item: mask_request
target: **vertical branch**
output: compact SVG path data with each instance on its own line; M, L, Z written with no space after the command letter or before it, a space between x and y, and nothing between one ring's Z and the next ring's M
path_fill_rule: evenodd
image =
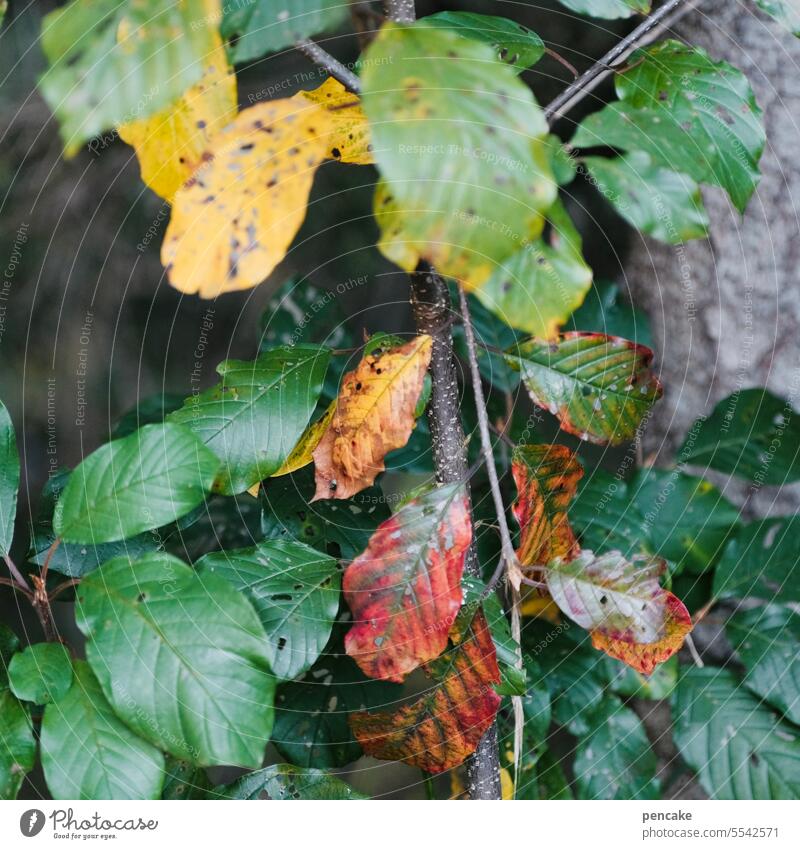
M442 483L464 482L468 479L466 440L461 421L458 385L451 332L452 316L450 295L445 281L424 263L420 264L411 278L412 306L418 330L431 336L433 341L430 369L432 381L432 391L427 413L430 427L437 480ZM472 799L501 799L497 730L494 724L480 742L475 752L467 761L467 789ZM466 557L465 570L475 577L480 575L476 544L474 538Z

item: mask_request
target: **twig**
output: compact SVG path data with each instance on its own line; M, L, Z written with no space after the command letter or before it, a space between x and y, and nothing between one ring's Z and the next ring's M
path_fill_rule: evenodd
M8 586L13 589L25 595L29 601L33 602L33 594L22 586L14 579L0 578L0 585Z
M296 49L303 53L312 61L326 70L329 74L340 82L350 91L354 93L360 93L361 88L358 76L331 55L319 45L310 39L304 39L296 44Z
M76 586L80 583L80 578L74 578L63 582L56 587L49 595L50 602L54 600L65 591L70 588Z
M3 558L12 576L19 585L30 593L31 591L31 587L18 569L16 565L7 553Z
M544 115L551 126L568 112L603 80L622 64L635 49L651 41L696 6L699 0L668 0L660 8L647 18L626 37L595 63L571 84L545 108Z
M47 552L41 572L41 579L44 584L47 578L49 568L51 560L55 552L61 543L61 537L56 537Z
M691 656L696 667L700 668L704 668L705 665L696 647L691 635L687 635L685 642Z
M572 75L575 80L580 76L577 68L573 65L563 56L551 48L545 46L545 53L568 70Z

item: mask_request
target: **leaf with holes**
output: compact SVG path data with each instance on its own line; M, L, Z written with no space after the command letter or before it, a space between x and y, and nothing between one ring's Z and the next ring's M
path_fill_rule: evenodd
M739 391L720 401L709 417L699 419L693 424L678 455L680 462L710 468L740 477L758 484L779 486L800 480L800 416L790 401L779 397L765 389L755 388Z
M290 3L279 4L272 0L250 0L245 2L225 3L220 30L223 36L231 41L231 56L236 65L249 62L266 54L292 47L299 41L334 28L346 20L348 15L348 0L294 0Z
M795 727L781 720L762 702L750 693L730 671L709 667L701 668L689 667L683 672L673 702L675 740L683 758L697 773L701 786L713 799L800 799L800 741Z
M647 154L640 151L634 151L626 155L614 158L586 157L582 160L598 190L627 222L644 233L668 244L676 245L691 239L703 238L708 234L709 221L697 183L685 174L655 165Z
M800 37L800 9L795 0L756 0L757 5L765 12L770 15L796 36Z
M171 285L182 292L210 299L226 292L252 288L266 278L283 258L304 220L314 175L341 131L333 114L300 93L290 98L262 102L245 110L212 139L201 155L203 163L188 183L175 194L171 220L162 245L161 258Z
M168 106L199 80L206 60L216 47L220 0L184 0L180 3L169 3L152 0L122 3L117 0L74 0L43 18L41 44L49 67L40 78L39 86L44 98L59 120L61 136L68 156L76 153L82 142L108 129L154 113Z
M627 71L614 76L618 100L583 120L571 142L574 147L614 146L627 151L641 151L649 155L654 164L686 174L697 181L716 185L726 190L737 209L743 212L760 179L758 164L765 145L765 134L761 113L747 78L742 72L725 62L715 62L703 49L668 40L631 54Z
M276 677L283 680L292 679L306 670L314 663L328 641L339 606L340 577L335 560L298 542L285 540L266 540L253 547L206 554L194 565L199 574L213 573L227 580L250 600L265 630L269 643L269 663Z
M260 766L273 721L273 700L275 681L270 671L271 648L256 613L249 601L222 578L208 573L199 575L177 558L157 552L132 563L119 557L84 578L79 587L76 622L87 638L86 656L115 712L136 732L170 754L198 765L238 765L253 768ZM173 682L167 689L163 682Z
M583 257L581 238L570 217L560 202L556 202L546 213L550 228L547 234L522 247L501 263L486 282L475 290L475 295L483 305L511 326L543 338L553 338L558 332L559 328L582 303L592 284L592 271Z
M36 755L36 742L28 710L6 687L0 686L0 800L15 800L26 775L34 767Z
M39 643L26 647L23 652L14 655L8 668L9 685L12 691L19 699L37 704L43 704L60 700L69 689L72 681L72 668L69 650L61 643Z
M13 538L14 526L16 515L20 473L19 456L17 448L14 427L7 409L0 400L0 556L9 555Z
M666 571L666 562L640 555L626 561L618 551L596 557L591 551L583 551L572 560L555 559L548 564L545 575L548 590L561 610L580 626L590 632L594 647L646 674L650 674L658 663L663 662L679 650L692 627L691 618L681 601L671 593L661 588L659 579Z
M545 45L541 38L534 32L516 22L503 17L466 12L446 11L424 17L426 24L450 30L461 36L488 44L495 52L500 60L507 63L520 71L529 68L538 62L545 54Z
M414 427L416 406L422 391L432 349L431 336L420 335L404 345L382 352L375 352L364 357L357 368L345 376L338 396L337 407L329 428L313 452L316 472L316 493L313 500L330 498L343 499L349 498L374 482L376 476L385 468L384 459L389 452L405 445Z
M265 799L278 800L360 800L368 798L359 793L339 778L316 769L303 769L287 764L277 764L245 775L229 785L217 788L216 793L226 799L249 800Z
M211 487L220 462L188 429L176 424L146 425L129 436L105 444L88 456L72 473L56 505L53 518L53 530L65 541L97 544L118 541L166 524L188 513L203 501Z
M497 266L527 240L538 236L543 226L542 213L554 202L556 192L545 144L547 124L528 87L518 79L515 69L496 60L493 48L422 20L411 26L385 24L364 55L362 77L364 110L371 124L376 162L383 181L376 194L376 217L381 230L379 247L386 257L410 272L422 256L440 271L473 287L485 282Z
M467 636L463 642L427 665L426 670L434 682L431 688L416 700L399 708L380 712L358 712L351 715L350 721L356 737L368 754L381 759L402 761L431 773L439 773L457 766L473 753L483 735L492 725L501 701L493 687L501 681L494 645L483 614L479 612L474 617Z
M178 760L170 756L165 759L164 782L161 798L165 800L195 800L212 798L212 786L204 770L184 761Z
M577 490L578 482L583 477L583 469L573 452L564 445L518 445L512 457L512 472L517 489L518 499L512 509L521 529L517 556L523 568L546 564L556 558L572 559L578 553L578 544L568 520L567 509ZM515 586L519 590L519 580Z
M462 485L450 485L434 489L404 505L374 533L365 552L349 565L344 573L343 590L353 617L353 625L345 637L346 651L369 677L398 681L418 666L437 657L446 647L450 630L462 601L461 579L467 550L473 537L466 493Z
M507 361L520 370L523 381L533 401L557 417L562 429L590 442L616 445L633 438L652 406L662 395L662 387L650 368L653 356L652 350L623 339L598 333L567 332L551 343L535 338L505 353Z
M362 754L361 747L354 737L347 717L355 711L387 707L400 698L403 689L398 685L372 679L363 675L352 660L343 655L323 654L312 669L298 680L279 686L276 701L275 724L271 740L283 758L297 766L327 769L341 767L358 759Z
M578 13L595 18L609 19L628 18L635 14L648 14L651 8L651 0L558 0L562 5Z
M726 624L726 632L747 671L743 681L755 693L783 713L790 720L800 726L800 614L788 607L771 604L766 606L737 611Z
M322 85L315 89L300 92L301 96L324 109L332 123L329 139L328 158L346 163L366 165L374 162L368 121L362 110L360 98L355 94L349 91L336 79L329 77Z
M181 409L169 415L168 420L186 425L224 462L214 482L214 490L228 495L240 493L279 470L300 438L314 411L321 391L330 356L328 349L312 345L297 345L263 352L255 361L227 360L218 365L217 370L222 379L217 385L187 399Z
M54 799L156 799L160 796L163 780L164 758L157 748L139 737L119 719L106 699L97 680L86 662L75 660L72 685L64 697L45 707L41 733L41 760L48 789Z
M218 35L214 33L215 48L204 60L202 78L165 109L149 117L121 125L119 129L119 136L135 149L140 166L142 180L157 194L171 202L175 194L203 162L203 155L212 137L237 116L236 78L228 64L223 45Z

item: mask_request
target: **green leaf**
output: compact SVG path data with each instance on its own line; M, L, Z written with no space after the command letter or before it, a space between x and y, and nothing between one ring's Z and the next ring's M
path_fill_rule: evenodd
M546 215L550 226L548 233L516 251L496 269L487 282L475 290L474 294L486 307L500 317L505 323L539 337L550 338L557 334L559 328L581 304L592 283L592 271L583 257L582 240L571 219L560 202L555 202Z
M358 759L362 753L362 748L353 735L348 719L349 714L359 710L383 708L400 698L402 686L367 678L352 660L341 655L324 654L316 665L299 680L279 687L276 702L275 724L271 741L286 760L298 766L327 769L341 767Z
M461 36L488 44L495 52L500 60L507 63L521 71L534 65L542 58L545 52L545 45L536 33L516 22L503 17L466 12L458 12L444 11L425 17L426 24L451 30Z
M217 793L228 799L253 800L265 798L275 800L351 800L367 798L338 778L316 769L303 769L287 764L277 764L244 776L231 784L217 789Z
M620 100L589 116L579 127L572 141L574 147L610 146L649 154L654 164L687 174L695 180L716 185L726 190L737 209L742 213L760 178L758 163L765 145L765 134L760 111L746 76L724 61L715 62L703 49L668 40L631 55L629 70L615 77L617 94Z
M269 641L269 664L277 679L289 680L309 669L319 656L328 641L338 610L341 579L336 560L299 542L275 539L266 540L251 548L223 551L206 555L194 565L199 574L215 573L229 582L249 599L259 617Z
M558 186L565 186L572 182L577 173L577 164L576 159L571 148L563 143L559 137L553 134L546 136L545 142L554 178Z
M377 486L363 490L351 499L334 502L325 500L309 503L314 494L313 473L307 468L297 473L265 481L260 496L263 509L262 518L262 529L266 539L295 538L322 552L339 559L352 560L364 550L377 526L389 516L387 500Z
M200 766L219 764L259 767L272 726L275 681L269 670L270 648L258 617L249 602L222 578L210 574L199 575L175 557L155 552L131 564L126 557L110 561L81 581L75 622L87 638L86 656L115 712L135 731L169 753Z
M800 574L800 517L792 516L753 522L739 530L726 546L714 575L713 592L715 597L736 597L743 598L752 596L775 602L800 602L800 590L797 585Z
M800 9L797 5L796 0L756 0L757 6L770 15L796 36L800 37Z
M72 668L70 655L68 649L60 643L41 643L27 646L24 651L13 656L8 671L10 689L19 699L41 705L60 700L65 696L72 682Z
M516 799L570 800L574 798L569 781L565 774L562 763L549 749L545 749L537 760L534 778L516 790L515 795Z
M709 221L697 183L686 175L654 165L647 153L635 151L623 156L612 158L586 157L582 160L598 190L627 222L644 233L669 244L677 245L691 239L702 238L708 234Z
M659 799L659 782L656 776L657 760L641 722L635 713L614 696L606 696L592 714L593 726L588 735L581 737L577 745L574 767L577 796L582 799Z
M6 688L0 686L0 800L12 800L16 798L26 774L34 767L36 752L36 744L27 708Z
M215 46L216 22L208 14L206 0L185 0L181 3L153 0L75 0L43 18L41 44L49 66L38 83L43 96L60 121L60 132L68 155L74 154L83 142L109 128L148 116L167 106L201 78L205 60Z
M187 513L203 501L213 481L220 462L187 428L172 424L146 426L127 437L107 443L88 456L73 472L56 506L53 518L54 532L68 542L101 543L118 541L166 524Z
M673 706L675 740L684 759L698 774L699 782L713 799L800 799L800 742L797 729L781 720L743 687L730 671L706 667L687 669L680 678Z
M800 725L800 614L787 607L775 605L738 611L726 624L726 632L746 669L745 683L752 691L778 709L796 724Z
M507 362L521 370L522 379L533 401L557 417L562 429L590 442L615 445L634 438L640 425L662 393L662 387L650 368L653 356L652 350L626 340L597 333L567 332L551 343L535 338L506 353Z
M648 14L651 8L651 0L558 0L562 5L578 13L596 18L609 19L628 18L635 14Z
M167 757L164 770L164 783L161 798L165 800L187 800L208 799L213 797L213 789L205 771L188 762L178 760L172 757Z
M0 622L0 688L7 686L8 680L7 674L8 666L13 655L19 649L19 639L13 631L6 625Z
M584 547L601 553L619 549L626 558L640 553L656 555L670 561L672 574L683 572L702 573L715 565L721 558L726 543L739 526L739 511L710 482L676 471L652 468L639 470L631 481L626 482L597 469L580 481L577 497L569 508L569 518Z
M571 329L594 332L599 331L609 335L621 337L652 349L654 343L646 314L630 304L623 296L619 285L607 281L595 280L594 285L587 295L581 307L574 313L568 326Z
M45 707L41 733L41 757L47 786L54 799L92 799L97 800L128 799L155 799L160 797L163 778L164 761L162 753L132 732L113 712L89 666L84 661L75 661L72 685L64 698Z
M698 419L691 428L679 453L679 462L695 465L702 465L764 485L782 485L800 480L800 416L789 401L774 395L766 389L754 388L740 391L729 396L718 403L709 417Z
M61 543L51 553L51 548L56 538L53 528L53 517L57 502L68 482L71 472L67 470L61 470L49 478L42 492L37 518L31 529L31 545L28 555L29 562L42 566L49 555L49 570L71 577L82 577L97 568L100 564L117 556L124 555L134 558L146 552L157 549L160 543L160 536L156 533L146 532L122 541L97 544Z
M237 64L248 62L269 53L273 53L295 45L299 41L336 28L346 20L349 12L347 0L293 0L282 5L274 0L253 0L246 2L223 3L223 15L220 30L224 38L232 40L230 51L231 59Z
M7 555L10 551L14 533L14 525L16 514L20 474L19 457L13 423L5 405L0 400L0 556Z
M114 439L127 436L147 424L154 424L163 422L168 414L180 408L183 404L184 399L182 395L164 392L144 398L120 417L115 426L112 435Z
M329 349L311 345L298 345L292 348L277 348L263 353L254 361L225 360L216 368L223 380L210 389L186 399L184 407L168 416L168 421L186 424L224 463L214 483L214 490L228 495L241 493L278 470L293 449L311 418L321 391L330 355Z
M547 124L528 87L518 79L513 68L497 62L490 47L422 21L412 26L385 25L364 55L363 106L371 125L376 161L383 180L376 193L376 217L382 233L379 246L386 257L406 270L413 270L421 256L430 261L442 273L476 287L486 280L498 264L542 230L542 214L556 198L544 140Z
M674 656L656 667L652 674L645 676L626 665L613 663L613 668L609 670L611 675L610 688L616 694L627 697L635 697L652 700L660 700L668 698L674 690L677 682L678 674L678 657Z

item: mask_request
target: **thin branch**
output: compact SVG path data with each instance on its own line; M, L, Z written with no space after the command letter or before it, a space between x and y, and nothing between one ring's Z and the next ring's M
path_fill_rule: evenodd
M652 41L695 7L700 0L668 0L664 4L571 84L545 108L544 115L551 126L568 112L604 79L622 65L634 50Z
M319 45L310 39L304 39L296 44L296 49L303 53L312 61L326 70L329 74L340 82L351 92L358 94L361 89L360 81L357 75L331 55Z
M9 555L7 553L3 558L12 576L19 585L30 593L32 589Z
M51 560L55 552L61 543L61 537L56 537L47 552L41 572L41 579L44 584L47 578L49 568Z
M575 80L580 76L577 68L564 57L552 48L545 47L545 53L568 70L572 75Z
M0 585L7 586L25 595L31 603L33 600L33 595L13 579L4 578L0 577Z
M54 600L65 591L70 588L76 586L80 583L81 578L74 578L63 582L56 587L49 595L49 599L51 602Z

